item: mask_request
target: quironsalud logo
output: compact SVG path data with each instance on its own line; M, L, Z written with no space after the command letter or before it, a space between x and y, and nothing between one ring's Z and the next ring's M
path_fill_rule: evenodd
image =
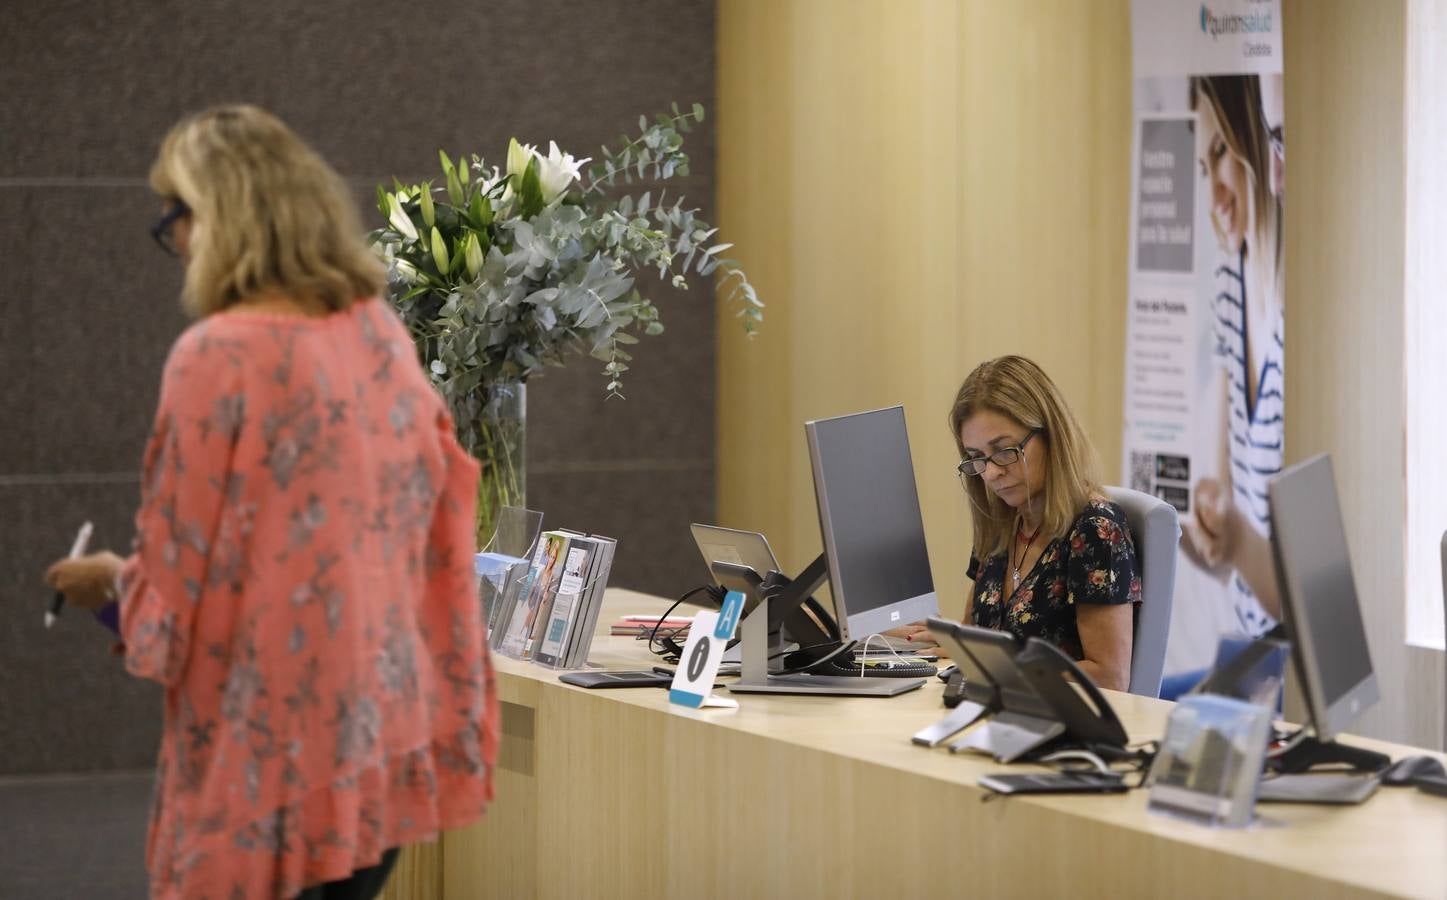
M1214 13L1203 3L1200 8L1200 25L1202 32L1210 35L1214 40L1225 34L1264 34L1272 31L1271 13L1267 11L1238 14L1233 13L1219 14Z

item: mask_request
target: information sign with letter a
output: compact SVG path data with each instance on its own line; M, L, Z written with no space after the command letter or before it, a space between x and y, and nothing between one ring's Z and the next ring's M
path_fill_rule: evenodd
M710 697L726 645L732 639L743 609L745 598L743 592L729 592L719 613L707 611L698 613L695 617L669 692L669 702L693 708L720 705L736 706L736 703Z

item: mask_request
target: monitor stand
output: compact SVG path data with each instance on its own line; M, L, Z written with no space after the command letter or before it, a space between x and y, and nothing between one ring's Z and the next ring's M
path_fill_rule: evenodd
M827 576L827 567L821 554L790 586L783 597L773 597L759 590L760 600L754 611L740 624L741 678L727 687L735 693L807 694L886 697L899 695L921 687L926 679L879 678L851 676L824 676L805 674L776 675L769 672L770 663L781 651L779 630L770 628L770 621L788 614L788 609L770 609L770 604L796 605L812 594Z
M1391 762L1390 757L1381 753L1332 741L1322 741L1314 737L1308 737L1272 761L1271 767L1283 773L1302 773L1318 767L1328 767L1345 766L1356 772L1374 773L1385 769Z
M1375 775L1390 764L1390 758L1383 754L1350 745L1308 737L1280 756L1268 761L1268 768L1281 774L1261 780L1257 797L1259 801L1326 804L1353 804L1362 802L1374 793L1379 783Z

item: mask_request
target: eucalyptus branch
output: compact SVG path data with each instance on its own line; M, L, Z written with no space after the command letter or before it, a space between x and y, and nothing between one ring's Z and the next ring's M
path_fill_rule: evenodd
M638 137L627 141L616 153L605 146L603 152L606 160L628 159L636 148L646 148L647 136L663 127L660 121L651 126L642 127ZM599 174L594 173L601 165L595 166L589 171L590 183L582 192L585 197L596 192L600 192L605 183L609 183L619 174L628 172L636 163L625 163L621 165L607 168ZM679 114L675 103L673 116L667 118L669 128L685 132L689 131L687 123L691 120L701 123L703 119L702 106L695 104L692 112Z

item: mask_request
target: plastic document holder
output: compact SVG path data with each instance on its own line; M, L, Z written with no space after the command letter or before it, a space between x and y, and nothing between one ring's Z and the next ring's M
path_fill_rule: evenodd
M1250 824L1261 779L1272 714L1269 709L1231 698L1213 695L1199 695L1183 698L1172 712L1150 775L1149 810L1219 827L1243 827Z

